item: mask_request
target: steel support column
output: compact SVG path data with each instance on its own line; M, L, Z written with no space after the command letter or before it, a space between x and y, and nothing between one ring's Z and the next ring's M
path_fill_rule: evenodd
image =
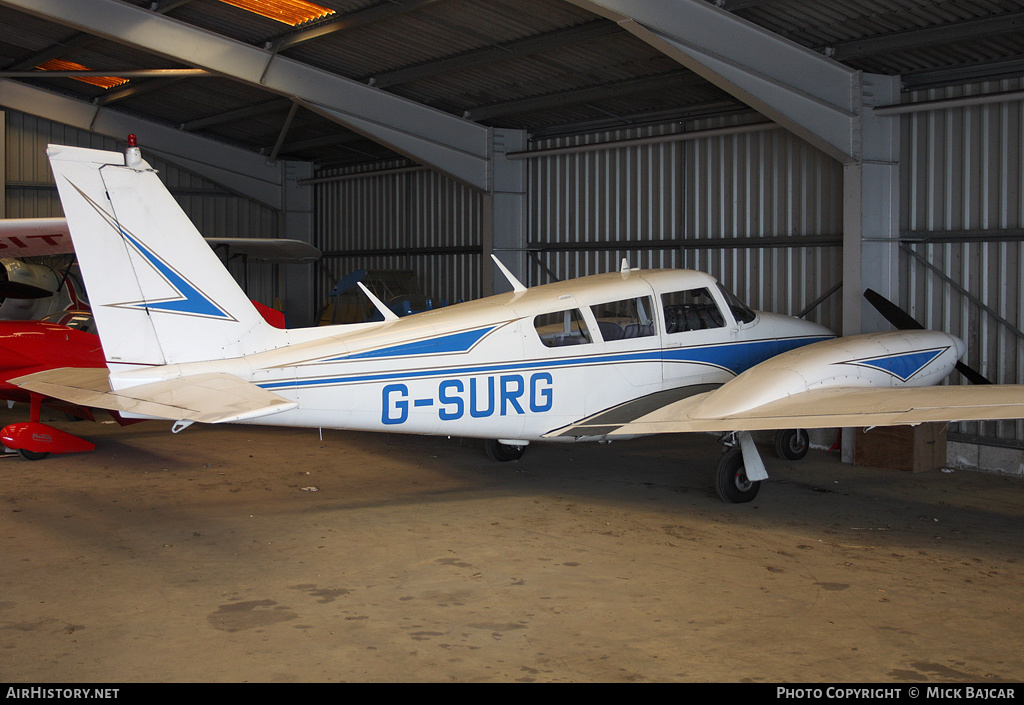
M527 270L526 213L526 161L521 159L509 159L508 154L525 150L527 142L527 133L522 130L505 130L493 129L492 134L492 147L491 154L493 190L485 196L484 232L483 237L482 287L485 294L509 291L513 289L493 264L490 255L495 254L514 276L524 284Z
M844 164L843 302L843 335L880 329L884 321L868 311L861 294L867 286L895 301L898 290L898 187L899 121L872 113L871 107L897 101L899 94L899 77L867 76L740 18L704 0L568 0L619 23L625 29ZM853 433L843 433L843 460L853 462Z
M306 162L285 162L284 169L283 205L279 231L281 237L313 244L314 203L313 190L307 183L313 173L313 164ZM313 278L313 264L288 264L279 266L279 290L282 294L284 311L288 314L288 326L293 327L303 327L315 325Z
M896 302L899 294L899 143L900 131L898 118L875 115L872 109L875 105L886 105L899 99L900 77L865 75L860 93L863 99L858 122L858 160L844 164L843 335L889 330L889 324L868 304L862 295L865 289L870 288Z

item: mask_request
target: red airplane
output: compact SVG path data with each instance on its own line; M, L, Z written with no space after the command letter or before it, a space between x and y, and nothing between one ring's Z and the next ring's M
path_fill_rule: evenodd
M30 421L11 424L0 430L0 441L6 447L17 451L24 458L33 460L42 458L49 454L88 451L95 447L92 443L40 422L41 408L44 403L50 407L78 417L93 420L92 410L50 399L10 384L6 381L32 372L65 367L101 368L107 366L98 335L81 329L91 327L91 316L86 312L74 313L66 312L60 317L71 326L47 321L0 321L0 398L13 402L22 402L30 404Z
M69 254L73 252L66 219L61 218L0 219L0 399L30 404L30 421L8 425L0 431L0 443L27 459L38 460L50 454L91 451L95 444L40 422L42 405L85 419L94 420L92 410L33 393L10 384L7 380L40 371L67 367L106 368L106 363L99 337L93 331L92 317L78 281L70 272L60 273L50 267L11 258ZM320 257L319 249L298 241L267 238L209 238L207 243L226 257L240 256L281 263L308 263ZM278 328L285 328L285 314L257 302L253 302L268 323ZM139 422L110 413L121 426Z
M40 371L61 368L106 368L106 362L99 336L93 332L92 314L87 311L63 311L40 321L18 321L0 320L0 399L30 404L30 421L10 424L0 430L0 443L29 460L39 460L53 453L86 452L96 448L93 443L41 422L41 410L43 405L83 419L95 420L91 409L33 393L11 384L7 380ZM269 323L278 328L285 328L284 314L257 302L253 303ZM122 426L138 423L141 419L124 419L115 412L108 412Z

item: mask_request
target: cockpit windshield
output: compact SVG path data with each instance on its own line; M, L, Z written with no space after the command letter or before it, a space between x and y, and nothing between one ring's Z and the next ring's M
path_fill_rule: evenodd
M742 325L753 322L756 317L756 313L727 289L719 283L719 288L726 300L738 324Z

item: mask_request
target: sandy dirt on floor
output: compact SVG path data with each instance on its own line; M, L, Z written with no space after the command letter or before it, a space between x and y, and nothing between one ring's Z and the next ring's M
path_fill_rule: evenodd
M493 463L476 440L240 426L190 428L174 436L161 421L130 426L61 421L53 424L97 442L97 451L33 461L3 457L0 514L3 560L0 576L0 683L283 682L753 682L1011 683L1024 681L1024 482L1017 478L969 472L912 474L847 466L821 450L798 462L779 461L763 448L771 477L754 503L730 506L717 500L710 479L721 448L710 436L668 436L610 444L533 445L519 462ZM18 408L0 413L2 424L24 419Z

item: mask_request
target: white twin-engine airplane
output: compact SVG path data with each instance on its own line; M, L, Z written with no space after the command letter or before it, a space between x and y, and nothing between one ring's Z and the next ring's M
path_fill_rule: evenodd
M29 391L130 416L173 420L175 433L194 423L250 423L487 438L489 456L516 459L529 442L598 440L670 432L722 432L732 439L716 473L716 490L726 502L750 502L767 474L749 433L754 430L849 427L1024 416L1024 386L939 386L965 349L961 341L942 332L916 331L838 338L818 324L750 310L706 274L689 271L631 269L526 289L500 265L514 291L398 319L375 298L384 321L282 331L266 323L133 145L124 154L50 145L48 153L100 333L108 369L56 369L12 380Z

